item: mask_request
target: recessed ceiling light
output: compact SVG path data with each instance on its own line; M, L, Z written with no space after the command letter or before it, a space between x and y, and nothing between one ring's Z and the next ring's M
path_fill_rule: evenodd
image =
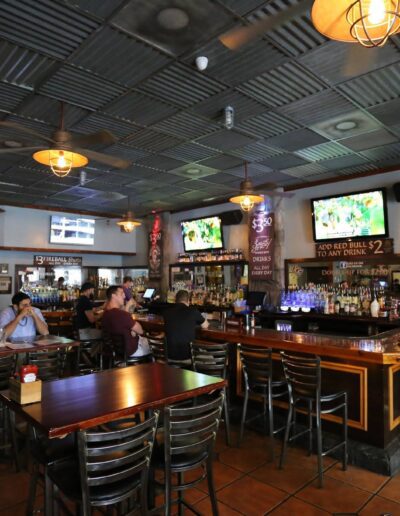
M160 26L165 29L170 30L180 30L186 27L189 23L189 17L187 13L183 10L179 8L174 7L170 7L161 10L157 16L157 20Z
M201 170L198 168L190 168L186 170L186 174L191 176L195 176L199 174L200 174Z
M346 121L340 122L339 123L335 125L335 128L340 131L348 131L357 127L357 123L351 120Z

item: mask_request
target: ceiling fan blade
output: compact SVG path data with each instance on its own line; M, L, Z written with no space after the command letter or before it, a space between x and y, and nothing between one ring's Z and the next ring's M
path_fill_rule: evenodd
M15 153L31 152L43 149L43 146L35 147L9 147L5 148L5 147L0 148L0 154Z
M283 192L272 190L264 190L266 191L261 190L260 193L267 195L266 196L272 197L291 198L296 194L288 192L281 191Z
M73 136L69 142L73 145L85 146L90 146L98 144L103 145L112 145L118 141L116 137L112 133L107 130L101 130L97 132L87 135L78 136Z
M2 127L1 126L6 127L35 136L37 138L47 141L51 143L55 142L50 138L42 134L37 132L34 130L14 122L6 121L0 121L0 129Z
M276 29L280 27L297 16L301 15L306 11L311 8L314 0L302 0L301 2L275 15L270 15L251 25L243 27L235 28L220 36L219 39L226 47L232 50L236 50L242 46L268 31Z
M380 48L366 48L361 45L355 43L348 46L347 57L343 67L343 75L346 77L354 77L358 75L361 75L373 69L375 64L379 59L381 55L380 52Z
M131 162L114 156L108 155L87 149L75 148L74 146L73 150L78 153L83 155L90 159L109 165L114 168L118 168L123 169L128 168L131 164Z

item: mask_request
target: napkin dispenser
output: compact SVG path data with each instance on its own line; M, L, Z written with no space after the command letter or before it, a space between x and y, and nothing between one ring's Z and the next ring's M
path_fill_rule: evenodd
M9 385L9 389L10 399L22 405L33 403L41 401L42 391L42 380L37 380L33 382L25 383L20 382L19 379L10 378Z

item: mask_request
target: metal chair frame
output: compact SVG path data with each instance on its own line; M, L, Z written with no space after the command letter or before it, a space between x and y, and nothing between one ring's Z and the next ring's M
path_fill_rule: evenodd
M346 390L336 393L322 396L321 389L321 360L319 356L311 356L305 357L281 351L281 356L285 377L288 384L289 398L289 408L285 433L280 460L280 468L282 468L285 460L288 443L305 434L309 435L309 455L312 451L313 416L316 420L319 488L323 486L323 457L337 449L343 447L342 462L343 470L347 470L348 450L347 433L348 411ZM321 415L334 413L338 411L342 411L342 441L323 452L322 437ZM296 432L296 412L298 402L306 405L308 421L308 426L304 431ZM290 437L290 432L293 427L295 433Z
M228 355L229 347L228 343L216 343L197 341L194 343L190 343L191 351L193 370L197 372L216 377L226 379L228 371ZM224 387L224 418L225 424L226 442L228 446L231 446L230 431L229 406L227 393L227 389Z
M37 365L38 369L38 378L44 381L52 380L61 378L62 372L62 367L63 363L61 351L57 349L58 350L44 350L32 352L28 352L28 364Z
M0 409L1 424L0 422L1 442L0 449L7 449L11 448L12 457L16 467L17 473L21 467L18 455L18 452L15 421L15 413L6 406L1 404ZM7 389L9 385L9 379L12 375L15 369L15 354L11 354L0 358L0 390Z
M239 445L242 440L246 418L249 394L253 393L262 397L263 401L263 410L265 426L265 431L267 431L266 416L268 410L268 415L270 443L270 452L271 460L274 460L274 436L286 428L283 426L277 429L274 428L273 403L274 399L285 397L288 393L286 381L278 380L273 380L273 372L272 349L258 347L242 344L238 344L239 353L245 384L245 392L239 439Z

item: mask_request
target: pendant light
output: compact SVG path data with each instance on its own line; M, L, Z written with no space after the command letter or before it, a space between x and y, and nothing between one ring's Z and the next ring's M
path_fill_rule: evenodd
M390 36L400 31L400 0L315 0L313 6L311 14L312 21L316 29L325 36L331 39L346 42L357 42L367 48L383 46Z
M250 179L248 179L247 167L247 163L245 163L245 180L241 182L240 187L240 195L236 196L230 198L229 201L236 204L240 204L241 209L246 212L250 211L254 206L254 204L258 204L264 201L264 197L255 193L254 190L253 185Z
M119 220L115 223L121 228L121 230L127 233L132 233L135 228L136 227L141 226L141 222L135 219L133 213L130 209L130 205L129 196L128 198L128 210L124 216Z

